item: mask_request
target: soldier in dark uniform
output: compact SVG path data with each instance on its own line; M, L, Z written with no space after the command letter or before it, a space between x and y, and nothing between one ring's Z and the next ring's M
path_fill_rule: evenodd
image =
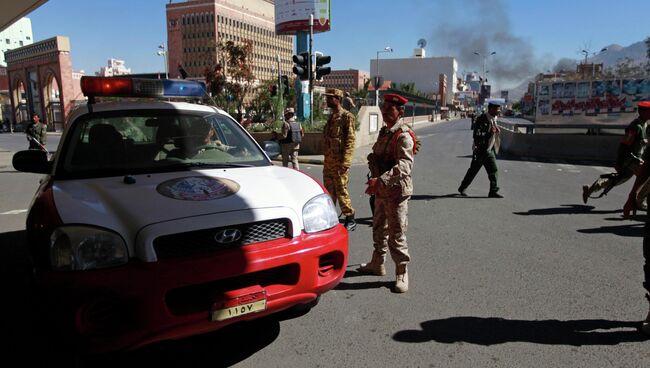
M404 104L409 101L398 94L385 94L381 112L386 125L382 128L368 158L371 173L366 194L375 195L375 209L373 213L373 237L374 249L371 261L358 268L361 273L381 276L386 274L384 263L386 254L390 249L390 254L396 265L396 280L394 291L400 293L406 292L409 286L407 266L410 261L406 235L407 226L408 202L413 192L412 173L416 148L415 135L401 118L404 113Z
M27 138L29 142L29 149L36 149L45 150L45 148L47 137L47 125L40 121L40 116L35 112L32 116L32 122L26 130Z
M466 191L481 167L485 167L490 183L489 198L504 198L498 193L499 189L497 184L498 172L496 161L496 156L500 143L500 130L496 123L497 116L500 114L500 105L493 103L489 103L487 112L479 116L474 123L473 136L473 154L470 167L467 172L458 189L461 196L467 196Z
M638 173L640 167L643 163L643 158L645 149L648 142L647 133L647 120L650 119L650 110L639 106L639 116L629 124L625 131L626 133L619 145L616 164L616 173L602 175L590 186L583 186L583 190L582 197L585 204L592 193L604 190L598 198L606 194L614 187L622 184Z
M635 215L638 201L637 194L638 189L650 178L650 160L645 160L639 169L635 182L629 194L628 199L624 206L624 217L628 218L631 213ZM644 271L644 280L643 285L646 292L645 298L650 302L650 219L646 213L646 221L643 241ZM650 112L650 101L641 101L638 105L640 115L647 117ZM650 307L648 313L642 324L642 331L650 336ZM645 152L648 152L647 147Z

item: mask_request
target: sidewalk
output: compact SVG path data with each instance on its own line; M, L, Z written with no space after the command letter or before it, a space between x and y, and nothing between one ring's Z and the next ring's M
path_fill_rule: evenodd
M410 116L403 119L415 130L429 126L437 125L438 124L451 122L459 119L459 118L447 120L438 120L434 122L428 121L428 116L420 116L415 118L415 122L411 126L412 119ZM357 164L367 165L367 157L372 149L372 144L368 145L356 147L353 159L353 165L359 165ZM299 163L319 165L322 165L324 161L324 155L299 155L298 158ZM272 161L282 162L281 155Z

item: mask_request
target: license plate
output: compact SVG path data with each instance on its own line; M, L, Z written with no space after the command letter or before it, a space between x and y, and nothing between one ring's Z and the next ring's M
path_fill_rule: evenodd
M266 310L266 299L261 300L250 303L235 306L216 310L212 311L211 316L211 321L222 321L228 319L233 318L252 313L260 312Z

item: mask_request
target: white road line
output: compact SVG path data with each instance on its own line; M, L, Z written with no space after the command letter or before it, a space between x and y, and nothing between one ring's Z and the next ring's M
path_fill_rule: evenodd
M28 211L27 209L22 209L18 210L13 210L0 213L0 215L11 215L24 213Z
M592 168L603 173L610 173L614 171L614 169L610 167L592 166Z

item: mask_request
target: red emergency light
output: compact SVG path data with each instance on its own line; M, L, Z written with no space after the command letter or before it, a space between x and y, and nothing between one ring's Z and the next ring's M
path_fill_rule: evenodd
M86 96L117 96L115 97L130 96L133 94L133 78L105 77L93 77L83 76L81 79L81 87L82 93Z

